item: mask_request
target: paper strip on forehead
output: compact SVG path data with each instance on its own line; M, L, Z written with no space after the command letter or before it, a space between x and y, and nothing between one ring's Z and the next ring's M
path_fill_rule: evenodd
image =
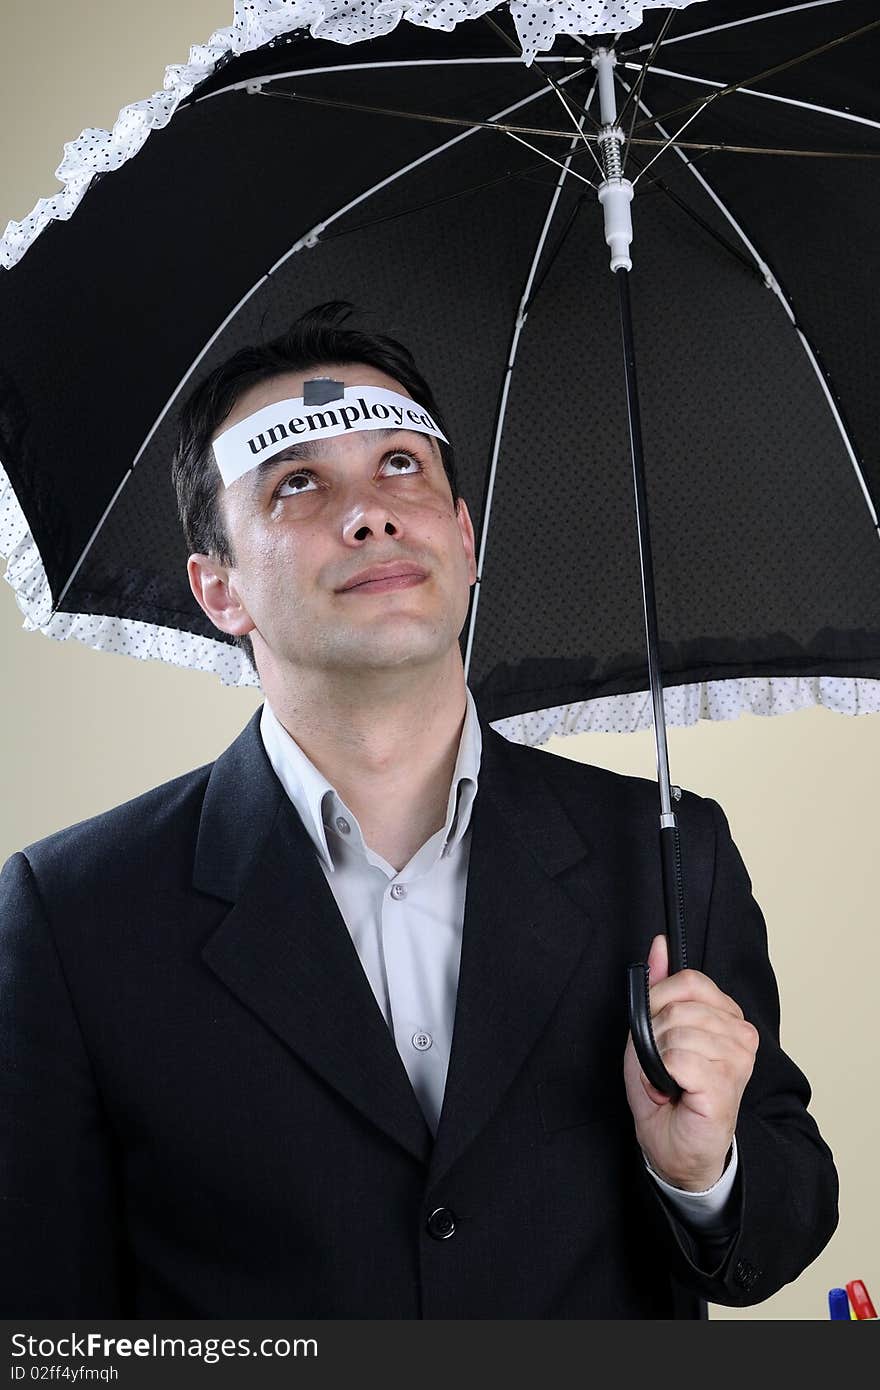
M410 398L382 388L356 385L346 387L340 399L319 407L305 406L302 397L279 401L262 408L233 426L215 439L212 450L226 488L260 463L296 443L333 437L353 431L395 427L430 435L449 443L427 410Z

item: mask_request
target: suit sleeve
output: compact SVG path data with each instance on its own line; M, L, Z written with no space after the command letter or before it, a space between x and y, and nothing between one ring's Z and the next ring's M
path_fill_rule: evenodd
M653 1224L669 1250L674 1276L693 1292L710 1301L728 1306L747 1306L762 1301L799 1276L824 1248L838 1224L838 1181L832 1155L808 1110L811 1092L807 1078L781 1048L779 996L768 954L766 925L761 910L751 894L751 882L721 806L706 797L715 827L715 862L703 956L695 965L741 1006L745 1017L757 1027L760 1039L754 1069L742 1098L736 1130L739 1167L725 1216L726 1231L708 1241L696 1238L681 1222L653 1184L649 1206Z
M87 1052L31 867L25 855L18 852L7 861L0 875L0 1250L0 1316L7 1318L116 1317L123 1315L119 1289L120 1231L112 1143Z

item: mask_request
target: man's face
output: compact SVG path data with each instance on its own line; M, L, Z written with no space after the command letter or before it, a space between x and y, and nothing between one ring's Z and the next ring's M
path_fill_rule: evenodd
M237 562L233 568L213 567L224 574L230 607L218 616L222 584L201 591L218 610L206 612L227 632L250 633L261 669L266 659L297 668L347 671L432 662L449 650L462 630L476 573L473 527L464 501L454 507L437 440L418 431L355 431L310 443L308 458L285 459L285 449L218 492L218 507ZM349 385L377 386L409 396L398 381L370 365L323 364L265 381L245 392L217 434L272 402L302 397L305 380L324 375ZM363 570L394 561L389 574L408 565L424 570L424 579L343 588Z

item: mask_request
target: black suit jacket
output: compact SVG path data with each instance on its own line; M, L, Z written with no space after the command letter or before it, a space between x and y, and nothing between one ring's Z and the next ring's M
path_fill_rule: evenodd
M280 1318L656 1318L705 1316L705 1299L735 1305L755 1303L797 1276L825 1245L836 1224L837 1182L831 1156L807 1110L809 1084L778 1044L778 1002L761 911L719 805L686 791L678 804L691 960L738 1001L762 1037L737 1129L740 1166L730 1241L698 1248L644 1169L624 1091L625 969L663 925L656 785L508 742L486 724L476 798L454 1032L443 1110L434 1141L306 832L264 753L257 714L218 760L13 854L0 877L0 1249L0 1314L7 1317Z

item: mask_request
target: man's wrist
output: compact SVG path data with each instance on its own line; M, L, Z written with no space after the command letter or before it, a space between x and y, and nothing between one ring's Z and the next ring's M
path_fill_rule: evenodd
M654 1163L647 1153L642 1150L645 1161L652 1173L667 1185L679 1191L694 1195L701 1195L712 1190L720 1182L730 1163L734 1149L733 1142L728 1149L722 1167L705 1173L690 1174L686 1176L672 1175Z
M731 1146L729 1162L721 1176L711 1188L697 1192L689 1191L672 1186L656 1173L643 1150L643 1155L646 1167L663 1198L685 1224L695 1231L705 1234L721 1234L727 1232L733 1211L732 1196L739 1163L735 1136Z

